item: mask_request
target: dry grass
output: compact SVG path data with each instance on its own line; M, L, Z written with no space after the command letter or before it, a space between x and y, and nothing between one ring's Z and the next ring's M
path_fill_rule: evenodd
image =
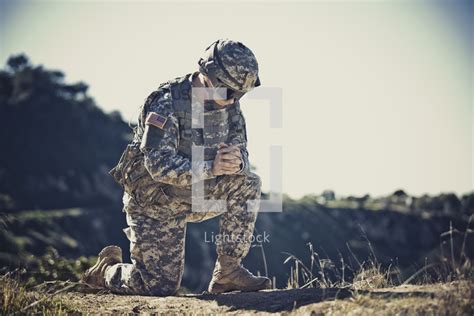
M370 241L362 227L361 232L366 241L370 254L367 261L361 262L347 245L348 250L357 264L356 268L347 265L341 254L339 265L328 258L322 258L314 249L312 244L308 242L309 252L309 264L289 252L284 264L291 262L289 276L287 283L287 288L301 288L312 287L325 288L336 287L350 288L354 290L370 290L391 287L404 284L430 284L439 282L448 283L454 281L474 281L474 271L472 261L468 256L466 249L471 246L467 244L468 236L474 232L470 227L474 219L474 215L470 215L466 228L463 232L457 230L450 226L450 230L440 236L445 239L441 244L442 250L441 255L436 262L427 263L420 269L404 280L402 280L400 269L391 265L385 268L380 264ZM348 279L346 270L355 271Z
M309 243L310 257L310 264L306 264L300 259L289 253L285 263L292 262L288 282L288 288L297 288L314 287L325 288L336 287L350 288L353 292L353 296L349 299L323 302L302 307L290 313L297 315L454 315L474 315L474 272L471 259L466 254L468 235L474 232L470 227L474 217L472 215L464 232L457 231L451 226L449 231L441 235L445 240L441 246L447 246L437 262L428 264L404 280L401 279L401 274L398 268L390 266L384 269L379 263L369 240L364 235L371 254L368 262L360 262L348 247L358 266L349 282L345 270L352 268L347 266L342 258L340 264L336 265L328 259L323 259L314 251L313 246ZM455 237L462 242L456 246Z
M53 295L49 295L38 291L28 291L23 282L20 281L19 277L12 273L8 273L0 278L0 315L25 314L60 315L62 315L71 312L61 301L53 298Z
M352 298L345 300L339 300L331 301L305 306L296 310L290 314L295 315L406 315L474 315L473 302L473 282L463 281L448 284L434 284L421 286L417 285L412 285L401 288L391 288L380 291L363 291L355 292Z

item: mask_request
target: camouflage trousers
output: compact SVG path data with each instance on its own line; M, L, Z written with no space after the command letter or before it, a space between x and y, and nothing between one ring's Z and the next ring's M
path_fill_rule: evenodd
M250 247L259 204L246 202L260 199L261 187L260 179L256 174L250 173L246 175L231 175L218 177L216 184L210 189L208 199L223 200L226 207L226 211L198 212L192 212L192 206L189 202L175 198L170 198L167 203L158 203L145 207L141 207L128 194L124 193L124 210L126 214L128 228L124 230L130 242L130 250L131 264L125 263L117 264L107 269L105 276L107 287L114 292L124 294L155 295L165 296L174 294L179 288L183 274L184 266L184 248L187 222L199 222L220 215L219 228L219 235L227 238L221 238L216 244L217 255L227 255L237 258L242 258L247 255Z

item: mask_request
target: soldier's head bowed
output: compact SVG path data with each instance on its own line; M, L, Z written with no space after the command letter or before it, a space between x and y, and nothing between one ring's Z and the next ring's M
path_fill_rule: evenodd
M233 98L237 100L241 98L247 92L260 85L258 63L256 58L252 51L241 42L225 39L221 39L216 41L206 48L204 54L199 60L199 71L206 76L211 83L213 88L224 88L228 89L227 98L229 99Z

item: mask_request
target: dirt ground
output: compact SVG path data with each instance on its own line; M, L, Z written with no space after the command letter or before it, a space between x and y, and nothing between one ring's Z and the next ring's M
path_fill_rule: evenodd
M392 288L356 291L348 289L333 288L325 289L293 289L275 290L247 293L240 293L236 292L216 295L206 293L200 294L186 294L178 296L168 297L125 296L106 293L100 294L91 294L76 292L66 292L55 296L71 310L86 313L113 313L128 314L132 313L183 314L258 314L264 315L270 313L297 315L385 315L401 314L416 315L473 315L474 311L473 286L472 282L455 282L447 284L424 285L420 286L409 285Z

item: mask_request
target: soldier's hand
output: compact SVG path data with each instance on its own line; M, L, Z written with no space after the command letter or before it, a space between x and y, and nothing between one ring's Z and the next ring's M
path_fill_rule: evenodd
M225 144L221 143L217 152L213 165L213 169L212 171L214 175L234 174L240 170L240 166L242 162L241 157L240 148L236 146L232 146Z

